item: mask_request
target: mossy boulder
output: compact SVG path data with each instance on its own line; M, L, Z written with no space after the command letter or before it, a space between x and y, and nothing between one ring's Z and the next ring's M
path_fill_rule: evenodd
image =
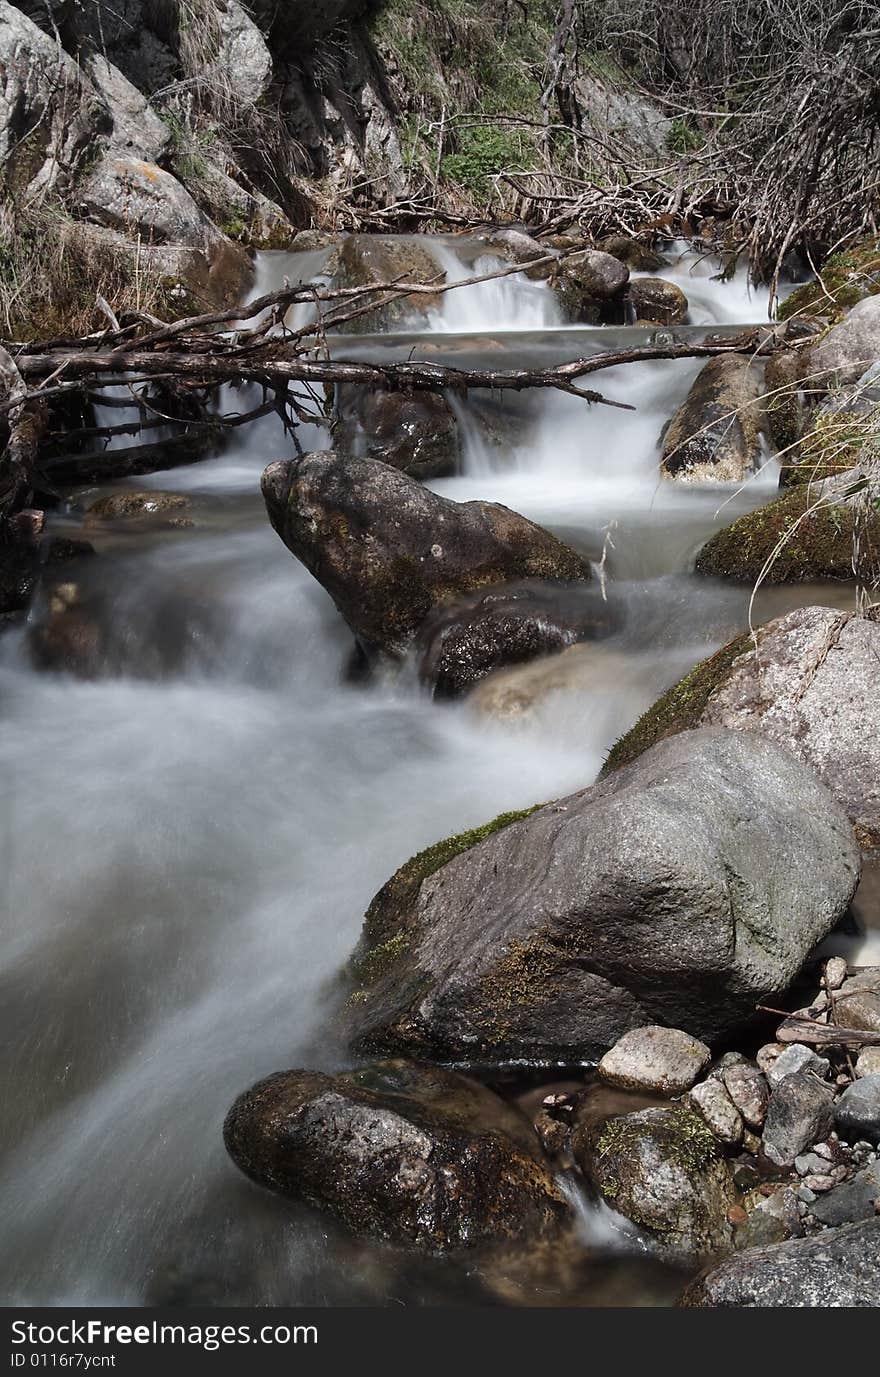
M758 400L763 387L763 369L759 362L737 354L725 354L712 359L701 369L684 402L675 413L662 435L661 471L665 477L688 482L723 482L740 481L758 466L762 457L761 437L764 421Z
M664 694L611 750L602 774L608 775L632 761L657 742L682 731L709 725L763 734L780 743L816 771L846 811L864 850L880 847L880 697L876 690L880 645L880 623L875 614L857 615L821 607L802 608L768 623L753 637L743 634L704 661Z
M420 240L414 237L400 236L350 235L343 240L335 255L333 285L346 288L359 287L368 288L397 281L440 286L445 280L445 274ZM377 307L341 326L345 333L373 333L422 325L427 312L439 306L443 296L432 293L420 293L384 300L381 293L376 296ZM367 305L369 297L351 304Z
M689 1263L700 1258L716 1257L730 1252L734 1244L733 1228L726 1215L739 1199L729 1166L721 1154L717 1140L702 1118L683 1106L642 1110L575 1133L573 1148L577 1162L608 1204L639 1226L661 1256L672 1263Z
M779 320L787 320L797 316L814 314L839 316L865 298L880 293L880 238L872 236L830 256L823 265L817 278L799 287L780 304L778 314Z
M457 503L432 492L411 477L379 461L321 452L269 465L261 482L270 520L285 544L326 588L365 652L402 656L416 631L434 608L458 595L512 581L534 579L564 583L590 580L590 563L539 526L501 505L477 501Z
M257 1184L331 1213L354 1233L431 1253L457 1252L555 1232L565 1221L569 1210L544 1161L536 1135L526 1119L489 1090L457 1073L398 1061L387 1061L335 1076L300 1070L283 1071L261 1081L237 1099L224 1122L224 1144L238 1167Z
M786 988L811 948L844 913L858 877L858 854L847 819L811 770L757 735L709 730L668 740L613 778L522 816L500 818L482 835L454 839L417 857L394 876L371 903L349 976L353 990L341 1014L343 1030L358 1054L407 1055L459 1064L580 1065L594 1061L630 1029L656 1023L677 1027L708 1042L748 1021L761 998Z
M611 235L602 239L597 246L604 252L616 258L634 271L652 273L659 271L668 264L668 260L654 248L649 245L625 235Z
M847 580L857 577L871 577L876 569L876 552L880 546L880 513L870 502L852 500L864 496L864 487L857 494L850 491L864 481L857 471L831 480L836 486L802 483L771 503L737 519L733 524L716 533L699 551L695 564L696 574L753 584L761 575L770 584L824 580Z
M629 282L628 298L635 314L636 321L672 325L684 322L688 314L689 304L684 292L675 284L662 278L642 277Z
M623 295L629 279L629 269L612 255L593 249L587 249L568 256L551 274L549 280L554 290L565 319L572 323L589 324L623 321Z

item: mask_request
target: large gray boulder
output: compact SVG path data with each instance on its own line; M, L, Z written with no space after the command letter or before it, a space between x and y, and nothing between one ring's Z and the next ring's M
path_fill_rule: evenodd
M700 371L684 402L675 413L663 434L661 468L664 476L687 482L723 482L740 481L759 464L761 457L761 432L764 420L758 400L762 390L762 365L743 356L728 354L711 359Z
M815 775L789 753L758 735L711 729L673 737L606 781L519 818L503 817L481 832L451 839L412 859L387 883L371 904L352 972L356 986L343 1016L357 1048L407 1051L443 1060L574 1064L595 1058L629 1029L656 1022L674 1026L710 1043L751 1019L756 1004L784 992L812 948L844 916L859 877L859 854L847 817Z
M224 242L224 236L200 209L183 185L170 173L153 163L112 150L96 164L78 186L78 198L83 209L96 220L113 228L142 235L147 242L188 245L209 250Z
M811 377L816 377L818 385L829 388L835 384L856 382L880 357L880 296L874 295L866 298L852 307L840 323L832 327L819 343L810 349L807 364Z
M694 1281L680 1298L679 1305L708 1307L841 1308L880 1306L880 1217L806 1237L736 1253Z
M545 1163L534 1131L526 1119L486 1088L455 1073L392 1060L336 1076L297 1070L281 1072L261 1081L236 1100L224 1124L225 1147L241 1170L258 1184L335 1214L353 1232L435 1253L475 1247L554 1230L566 1218L567 1206Z
M287 546L325 587L364 649L400 656L432 608L456 595L517 579L586 580L590 577L589 563L546 531L504 506L478 501L459 503L441 497L401 471L375 460L342 456L332 452L315 452L296 460L271 463L262 476L263 493L272 525Z
M97 137L112 130L110 111L79 66L54 40L7 0L0 0L0 192L20 201L55 188L64 189L86 157L91 155Z
M822 607L804 607L772 621L758 631L757 648L749 636L740 637L699 666L664 695L614 748L606 768L612 769L631 760L652 743L676 731L701 726L718 726L761 734L780 743L815 770L845 808L865 849L880 845L880 695L877 690L880 655L880 622L873 613L865 616Z
M154 163L159 160L168 147L171 137L170 126L159 117L136 86L100 52L88 53L82 65L109 109L112 121L109 140L122 156L128 155Z
M576 1132L573 1144L574 1156L603 1199L618 1212L638 1225L649 1239L658 1255L675 1264L730 1252L733 1246L733 1229L727 1213L738 1201L738 1194L728 1166L713 1135L702 1119L683 1106L651 1108L611 1119L602 1126Z

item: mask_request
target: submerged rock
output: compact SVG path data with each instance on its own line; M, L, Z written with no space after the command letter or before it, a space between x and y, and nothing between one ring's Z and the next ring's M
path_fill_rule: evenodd
M756 735L713 730L677 736L606 781L523 816L503 816L484 830L439 844L409 861L381 890L370 907L351 972L357 985L343 1016L357 1048L407 1051L437 1059L582 1063L611 1046L626 1031L652 1022L670 1024L708 1042L750 1020L756 1002L785 989L812 948L845 913L859 876L859 855L846 817L814 774L787 752Z
M688 1287L678 1303L683 1306L811 1308L880 1306L880 1218L807 1237L740 1252L703 1274Z
M714 1136L700 1117L682 1106L666 1108L651 1108L609 1120L603 1127L575 1134L574 1151L579 1165L609 1205L639 1226L652 1241L656 1251L670 1262L682 1262L728 1252L733 1247L733 1230L727 1215L739 1198L728 1166L720 1152Z
M760 364L740 355L726 354L712 359L701 369L684 402L673 417L663 435L661 469L666 477L692 482L723 482L740 481L760 464L763 414L757 402L762 390L762 369Z
M400 236L382 236L358 234L347 236L340 245L335 262L334 285L341 287L368 287L400 281L422 285L442 285L445 281L445 275L424 244L414 237ZM428 312L440 305L443 296L433 293L417 293L389 300L341 326L345 333L369 333L399 329L423 323ZM351 304L364 305L370 298L365 298Z
M455 1073L393 1060L335 1076L299 1070L284 1071L262 1080L235 1101L224 1124L224 1144L238 1167L258 1184L335 1214L352 1232L435 1253L477 1247L555 1229L567 1215L567 1205L546 1167L535 1135L527 1120L486 1088Z
M635 312L636 321L671 325L681 323L685 320L689 309L689 303L684 293L677 285L662 278L645 277L631 280L627 296Z
M129 491L122 491L107 495L91 504L88 509L88 516L102 520L144 516L148 517L173 512L181 512L191 506L190 499L183 494L154 491L137 492Z
M322 452L270 465L262 476L263 492L272 525L285 543L330 593L343 617L365 649L399 656L432 609L452 597L511 580L546 579L564 582L590 579L590 564L543 529L505 507L480 501L458 503L436 495L412 478L383 463Z
M880 620L841 611L809 606L769 622L757 632L757 649L750 636L740 636L694 669L660 699L614 747L603 770L606 774L632 760L656 741L683 730L710 725L763 734L783 744L816 771L846 809L864 848L880 845L880 697L876 691L880 635Z
M558 585L532 582L504 586L442 604L427 619L418 634L416 648L420 677L440 697L455 697L464 694L493 671L540 657L559 653L576 642L606 635L615 627L616 617L598 591L573 585Z
M452 475L459 468L461 447L457 419L442 394L424 391L407 392L343 386L337 389L337 437L340 448L355 456L377 459L421 480Z

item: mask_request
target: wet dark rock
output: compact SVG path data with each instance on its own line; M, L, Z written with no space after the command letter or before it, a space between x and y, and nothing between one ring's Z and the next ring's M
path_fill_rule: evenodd
M645 277L632 280L629 285L628 298L634 310L636 321L672 325L682 323L686 318L689 308L689 303L683 291L676 285L662 278Z
M0 629L6 621L15 621L27 610L39 579L39 552L32 544L2 539L5 533L0 532Z
M599 248L628 266L633 271L654 273L667 265L668 261L664 256L648 245L624 235L613 235L600 240Z
M666 477L693 482L724 482L739 481L758 466L762 455L760 439L764 416L757 402L762 390L762 365L741 356L730 354L713 358L701 369L684 402L675 414L663 434L661 470Z
M847 811L864 848L880 845L880 698L876 690L878 656L880 652L880 624L873 615L860 616L830 608L807 607L771 621L757 632L757 646L747 634L737 638L698 666L662 696L614 747L605 765L605 774L632 760L653 743L679 731L709 725L761 733L779 742L816 770ZM878 1025L880 1029L880 990L877 992Z
M622 295L629 279L629 269L617 259L598 250L588 249L580 253L569 255L551 275L550 280L565 318L572 323L597 324L602 320L614 318L608 315L610 303L616 299L620 306L619 317L623 320Z
M673 1263L726 1253L733 1247L733 1230L727 1216L739 1197L727 1163L722 1156L715 1138L701 1118L682 1106L651 1108L610 1120L601 1127L575 1133L573 1149L578 1164L608 1204L636 1224L650 1238L658 1254Z
M183 494L157 491L120 491L106 496L92 503L88 509L88 515L93 518L108 520L130 517L151 517L172 512L178 513L191 506L190 499Z
M834 1120L834 1096L832 1090L809 1071L800 1071L781 1080L771 1093L763 1134L763 1150L768 1159L778 1166L792 1166L796 1158L808 1147L825 1137L832 1127Z
M400 281L423 285L443 285L446 276L424 245L415 238L404 236L359 235L346 236L339 247L335 262L334 285L342 287L368 287ZM443 296L432 293L419 293L396 298L340 326L344 333L373 333L379 331L389 331L423 323L427 312L438 307ZM367 303L366 298L356 303L359 307Z
M850 1142L861 1140L880 1143L880 1075L870 1075L857 1080L844 1091L835 1108L835 1123L840 1136Z
M85 557L90 557L96 554L95 548L89 541L77 538L61 537L55 537L49 540L45 563L50 566Z
M752 1019L756 1002L787 987L811 949L845 913L859 876L859 854L846 817L813 772L758 735L712 730L675 737L606 781L525 815L504 815L484 829L447 840L413 858L390 879L371 904L351 971L354 989L343 1019L357 1048L408 1052L442 1060L578 1064L606 1050L626 1031L650 1023L670 1024L709 1042Z
M546 1167L533 1129L526 1119L483 1086L448 1071L393 1060L335 1076L297 1070L278 1073L256 1084L233 1104L224 1126L225 1147L241 1170L260 1185L330 1212L356 1233L436 1253L476 1247L553 1230L564 1221L568 1208Z
M423 391L418 392L384 391L373 388L347 388L342 386L337 391L337 444L348 454L382 461L418 479L427 479L452 475L459 468L461 447L457 419L442 394Z
M360 643L369 652L379 651L399 656L432 609L454 596L514 580L545 579L564 582L589 580L590 564L543 529L501 505L477 501L458 503L439 496L398 470L374 460L346 458L329 451L271 464L262 477L263 492L272 525L287 546L325 587Z
M472 594L441 606L429 616L418 633L416 647L421 681L432 686L436 696L448 698L462 695L495 670L559 652L576 642L608 635L617 625L618 616L593 588L532 582L505 586L484 593Z
M880 516L866 492L845 496L862 477L857 469L817 484L795 486L775 501L743 516L711 537L696 556L695 573L752 584L762 573L764 582L773 584L804 581L841 580L873 577L875 552L880 542Z
M828 1231L809 1238L796 1239L738 1253L703 1274L688 1287L678 1303L683 1306L812 1308L880 1306L880 1218Z

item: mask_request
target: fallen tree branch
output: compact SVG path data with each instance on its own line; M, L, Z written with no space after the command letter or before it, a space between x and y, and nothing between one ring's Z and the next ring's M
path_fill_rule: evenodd
M847 1028L834 1024L820 1024L807 1016L787 1014L783 1011L758 1004L757 1011L775 1014L784 1014L784 1021L776 1030L777 1041L811 1043L818 1046L831 1045L880 1046L880 1032Z

